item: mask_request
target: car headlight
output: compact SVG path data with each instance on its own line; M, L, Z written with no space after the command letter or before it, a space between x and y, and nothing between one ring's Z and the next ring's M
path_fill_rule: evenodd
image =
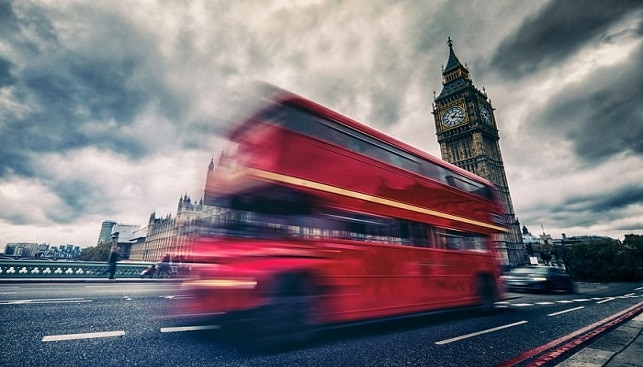
M547 281L547 278L541 277L533 277L532 280L540 282L545 281Z

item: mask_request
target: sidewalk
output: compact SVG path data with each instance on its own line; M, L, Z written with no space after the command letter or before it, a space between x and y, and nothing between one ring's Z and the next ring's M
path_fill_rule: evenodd
M606 333L590 344L569 357L565 360L555 365L557 367L600 367L604 366L608 367L639 366L643 367L643 313L625 322L616 328Z

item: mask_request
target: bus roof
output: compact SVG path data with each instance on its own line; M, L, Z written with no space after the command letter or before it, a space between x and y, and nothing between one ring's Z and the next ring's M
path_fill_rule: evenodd
M445 168L478 182L493 186L490 181L443 160L435 157L423 151L375 129L320 104L299 95L277 87L270 87L264 97L276 103L288 104L302 108L311 112L319 114L351 128L358 130L395 147L417 156L428 160Z

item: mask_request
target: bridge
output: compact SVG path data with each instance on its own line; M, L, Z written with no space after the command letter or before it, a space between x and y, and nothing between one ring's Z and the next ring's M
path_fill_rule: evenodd
M108 264L104 262L76 261L66 260L16 260L2 259L0 262L0 280L19 279L42 279L63 278L67 279L72 278L100 278L107 277L107 272ZM116 274L116 278L139 278L142 271L151 265L156 263L150 262L122 261L117 263ZM187 267L175 263L171 265L175 274L187 275Z

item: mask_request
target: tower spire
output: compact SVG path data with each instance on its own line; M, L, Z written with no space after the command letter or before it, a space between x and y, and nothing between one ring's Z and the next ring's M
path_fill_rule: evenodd
M446 66L443 71L443 75L444 75L458 68L461 68L468 73L468 71L464 65L460 62L455 53L453 49L453 42L449 36L447 43L449 47L449 55L448 60Z
M443 67L442 71L443 79L443 86L451 83L459 83L470 84L471 81L467 67L460 62L455 53L453 49L453 41L449 36L447 44L449 48L449 55L446 67Z

